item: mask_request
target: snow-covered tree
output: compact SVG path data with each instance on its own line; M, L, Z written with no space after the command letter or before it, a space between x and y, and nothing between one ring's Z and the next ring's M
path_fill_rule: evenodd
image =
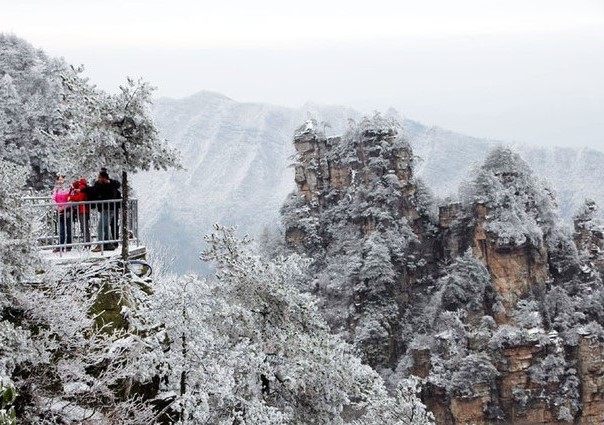
M482 204L488 208L488 222L485 230L496 236L497 244L501 246L522 246L526 244L537 246L543 243L544 239L558 224L558 220L555 210L555 203L547 186L536 177L523 159L509 148L497 147L491 151L484 163L475 173L471 180L465 183L461 188L462 200L468 205Z
M25 183L25 167L21 167L3 160L0 164L0 179L3 183L0 187L0 398L2 402L0 406L0 424L13 424L16 419L16 410L14 404L18 393L15 388L12 375L19 362L26 360L34 354L29 336L29 332L21 327L16 320L8 320L18 314L18 303L16 303L16 296L25 276L31 271L35 261L31 246L31 223L20 201L19 191Z
M484 312L485 306L492 307L496 297L491 286L489 273L484 264L477 260L473 255L469 249L463 256L457 258L454 263L447 267L445 276L441 278L439 283L440 287L440 298L436 296L435 301L440 303L439 309L454 311L461 308L471 312L476 311L480 311Z
M60 75L71 70L64 60L50 58L42 51L34 48L27 42L13 35L0 34L0 159L26 167L27 184L37 189L45 189L54 179L55 173L64 171L63 146L45 137L43 133L57 134L62 131L59 109L62 101L63 91Z
M64 94L64 99L60 108L60 119L66 131L53 138L71 148L66 154L76 170L85 174L97 171L102 167L133 172L154 169L165 169L179 165L179 153L161 138L151 116L152 93L154 89L148 82L127 78L125 84L120 86L118 94L109 94L98 89L81 75L81 70L72 70L61 75Z
M368 406L367 413L360 419L353 422L354 425L369 425L378 424L401 425L426 425L434 423L434 417L418 399L421 387L418 379L414 377L404 380L399 383L393 398L380 400L376 403L373 403Z
M0 188L0 288L6 289L20 282L35 263L35 256L32 247L32 218L21 201L21 195L25 182L25 168L6 161L0 161L0 180L2 184ZM0 300L0 308L2 305L2 300Z
M150 107L152 100L153 87L147 82L128 78L117 94L108 94L97 88L82 76L83 69L68 66L63 60L50 59L41 51L33 49L28 43L13 36L0 35L0 133L0 139L3 143L2 159L29 167L29 183L39 190L45 187L56 173L66 173L86 176L95 175L102 166L121 174L123 198L122 218L123 258L128 256L127 227L129 188L126 173L152 169L164 169L180 165L177 151L161 138L151 116Z
M171 147L168 142L160 137L151 115L152 94L154 89L148 82L127 78L126 83L119 87L119 92L113 96L97 89L76 71L66 73L62 76L65 98L61 110L61 122L66 130L58 135L48 135L51 139L70 147L67 153L72 169L81 174L91 174L102 167L118 171L121 175L121 183L123 206L121 210L122 240L122 258L128 258L128 232L127 225L129 192L128 173L153 169L164 169L181 166L178 151Z
M365 418L398 418L406 424L415 415L425 418L427 424L430 417L414 392L404 392L399 403L389 398L380 377L355 356L351 347L332 334L320 314L313 296L300 292L297 288L306 277L307 262L296 256L266 260L251 252L246 241L238 241L231 229L217 227L215 233L208 237L209 247L203 254L205 260L216 262L216 280L202 280L191 276L177 279L158 289L157 308L164 324L171 344L168 356L171 367L169 386L177 396L172 408L183 423L292 423L347 423L356 418L368 423L379 423Z
M88 421L92 423L151 423L157 415L149 401L154 398L154 381L158 379L161 366L161 336L136 312L147 296L143 284L133 276L124 276L117 264L103 264L94 268L85 264L66 271L50 269L41 277L42 283L35 286L20 284L6 294L12 303L1 311L0 332L0 375L9 377L17 392L14 406L19 420L25 423L80 423Z
M584 203L575 214L573 218L574 224L574 238L579 256L583 265L592 269L601 268L604 263L604 225L597 215L598 209L598 205L592 199L586 199Z

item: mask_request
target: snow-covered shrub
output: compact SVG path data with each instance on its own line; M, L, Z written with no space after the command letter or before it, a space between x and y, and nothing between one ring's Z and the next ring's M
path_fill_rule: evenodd
M13 405L17 397L17 393L14 386L10 380L3 378L0 373L0 425L16 425L17 421L16 411Z
M495 351L505 348L531 344L535 345L540 343L546 345L550 343L550 341L543 329L533 329L529 330L510 325L505 324L498 327L489 342L489 348L494 351Z
M0 291L5 292L11 286L21 281L30 271L37 262L37 256L32 247L32 215L24 206L21 200L22 191L25 183L26 171L24 167L18 166L6 161L0 161L0 212ZM4 303L9 301L5 296L0 301L0 308L4 307Z
M561 353L550 354L544 358L541 362L529 367L529 376L533 382L543 385L550 383L558 383L561 381L561 377L565 374L568 366L566 361Z
M517 304L512 314L514 318L516 325L524 329L528 329L543 328L543 324L539 304L533 300L520 300Z
M509 148L498 147L492 150L481 167L476 170L472 179L464 183L460 189L461 198L466 206L481 204L485 206L488 212L486 230L493 235L498 247L518 247L527 244L538 247L558 223L555 204L551 192L544 183L536 178L524 160Z
M580 260L578 251L568 228L563 226L558 226L552 230L546 241L548 252L548 260L549 268L556 279L571 279L580 273Z
M584 319L576 314L574 301L562 287L556 286L550 289L545 295L543 301L543 316L548 327L561 331L565 330L572 326L577 320L581 320Z
M394 399L384 399L370 404L367 408L367 412L361 419L353 421L353 425L369 425L378 424L401 425L428 425L434 423L434 417L432 413L426 410L426 406L419 400L420 384L418 378L410 378L400 382L396 390Z
M24 167L23 175L31 186L41 189L52 183L56 172L63 172L66 165L64 159L65 147L45 137L43 133L56 134L64 130L60 121L60 109L64 93L61 78L62 74L74 72L64 60L50 58L42 51L16 36L2 33L0 37L0 137L2 144L0 151L0 160Z
M490 275L484 264L475 258L469 249L463 256L459 257L447 268L445 276L440 279L439 284L441 291L440 301L444 310L455 310L461 308L471 311L477 311L483 309L491 297L491 292Z
M580 385L576 369L570 365L564 357L564 351L557 351L559 352L549 354L539 362L531 366L528 370L531 381L538 384L544 388L555 388L555 391L541 392L536 396L543 397L552 405L558 407L559 411L559 419L568 420L568 417L574 417L581 405L580 394Z
M479 386L486 386L488 389L494 382L499 373L493 364L491 358L485 353L470 353L456 364L451 376L451 380L446 387L448 391L457 396L464 397L472 397L476 395L476 388Z

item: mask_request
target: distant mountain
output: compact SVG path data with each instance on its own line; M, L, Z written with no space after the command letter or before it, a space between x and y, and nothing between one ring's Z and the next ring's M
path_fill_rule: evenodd
M265 227L278 222L279 208L285 197L293 188L293 170L288 167L293 150L291 139L295 128L311 116L331 123L334 131L339 132L345 128L348 119L361 116L355 111L340 107L319 107L309 104L297 109L262 104L240 103L216 93L202 92L182 100L160 99L155 106L156 121L164 136L182 151L186 171L147 173L136 176L134 186L141 203L140 210L143 233L147 234L146 241L151 240L173 252L176 256L175 271L199 270L201 266L198 256L203 244L203 236L210 232L213 224L237 225L242 232L255 235Z
M174 270L180 272L203 270L198 255L203 246L203 236L211 232L212 224L237 225L242 233L257 236L267 226L273 227L279 224L279 210L287 194L294 189L293 170L289 166L294 151L292 141L294 130L310 117L330 125L324 130L328 134L339 134L344 132L350 119L358 120L362 116L359 112L346 107L309 104L296 108L256 103L241 103L220 94L205 91L183 99L159 99L155 106L155 117L162 134L182 151L186 171L155 172L140 174L134 178L135 191L140 200L141 227L146 240L173 253L175 257ZM417 172L439 197L443 197L454 193L473 165L483 160L490 148L502 142L475 138L424 125L408 119L401 119L405 133L419 159ZM547 178L557 191L562 215L568 219L586 196L604 204L604 188L601 183L604 172L604 153L589 149L543 148L515 145L515 149L528 161L537 174ZM397 114L391 110L388 115Z
M413 148L415 154L420 160L417 166L417 173L430 187L437 196L444 197L456 193L460 183L467 177L473 166L482 162L492 147L503 144L510 146L524 158L536 174L549 182L551 187L555 190L562 218L569 222L576 211L586 198L591 198L604 208L604 152L587 148L549 147L538 147L517 143L506 143L499 141L470 137L435 127L428 127L411 120L403 120L404 130Z

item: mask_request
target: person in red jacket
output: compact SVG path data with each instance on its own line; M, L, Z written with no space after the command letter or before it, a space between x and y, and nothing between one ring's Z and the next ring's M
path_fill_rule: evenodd
M77 205L77 210L80 232L83 238L83 242L89 243L91 242L90 229L90 206L86 202L81 204ZM69 198L69 202L83 202L88 200L87 191L88 187L86 179L81 179L73 182L72 185L73 191ZM86 250L90 246L85 246Z

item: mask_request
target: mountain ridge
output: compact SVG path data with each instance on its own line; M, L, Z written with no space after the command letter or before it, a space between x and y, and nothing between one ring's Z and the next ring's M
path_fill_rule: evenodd
M203 238L215 223L238 226L241 232L256 236L267 226L279 227L279 210L287 195L294 190L292 162L294 129L309 118L331 124L324 131L329 135L344 134L350 119L357 121L364 115L346 106L320 105L309 101L299 108L249 102L239 102L217 92L202 91L182 99L160 98L155 102L154 115L161 134L183 153L185 171L153 172L134 176L134 187L140 200L141 228L147 240L156 239L157 244L179 254L174 269L180 272L201 269L197 254L201 250ZM391 108L383 115L396 117L402 123L403 131L418 158L417 173L438 197L453 196L473 164L480 162L492 147L505 142L468 136L434 126L430 127L401 116ZM598 182L603 177L604 154L593 149L543 148L513 143L513 148L525 158L540 176L548 178L560 196L562 216L568 220L586 196L604 203L604 190ZM590 175L580 172L584 168L590 170ZM565 166L556 165L557 160Z

